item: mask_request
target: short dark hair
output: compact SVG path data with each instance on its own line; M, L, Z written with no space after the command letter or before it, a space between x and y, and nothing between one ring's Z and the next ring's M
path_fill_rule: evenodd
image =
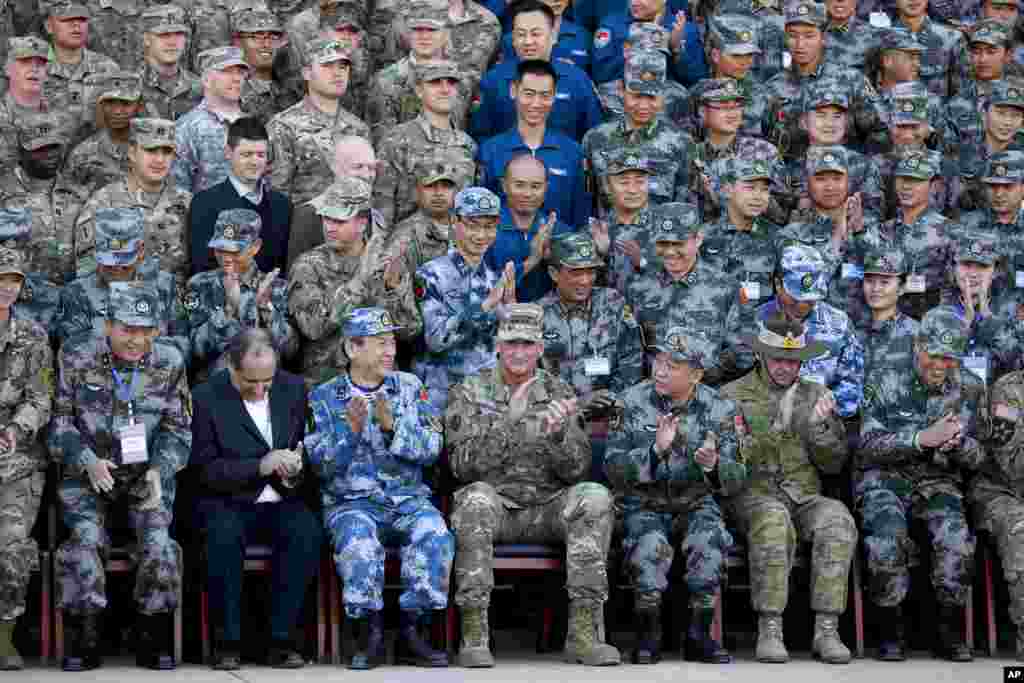
M509 11L510 25L514 25L515 20L518 15L525 13L540 12L546 16L549 24L553 28L555 24L556 18L552 9L547 5L537 0L520 0L514 3Z
M252 117L242 117L229 125L228 129L227 142L228 146L236 148L241 140L265 141L269 141L269 136L265 126L258 118Z
M246 328L229 341L226 353L231 367L237 371L241 370L244 358L251 353L260 354L269 352L273 354L277 363L280 359L272 337L268 331L262 328Z
M521 82L526 75L545 76L552 78L553 83L557 84L558 79L558 75L551 63L547 61L536 59L527 59L519 62L517 66L517 73L515 78L515 82Z

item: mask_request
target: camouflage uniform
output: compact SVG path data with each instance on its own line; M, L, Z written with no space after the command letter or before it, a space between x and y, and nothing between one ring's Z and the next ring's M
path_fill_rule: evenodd
M239 105L242 111L248 116L257 118L265 124L278 113L290 107L302 98L293 90L275 73L270 80L259 79L253 69L242 83ZM233 13L231 19L233 35L252 33L269 33L279 36L283 34L282 24L274 14L260 9L253 10L245 9Z
M16 102L7 90L7 76L2 77L3 95L0 101L0 162L5 167L12 163L16 163L19 155L17 143L17 127L24 118L59 110L51 106L44 94L38 107L25 107ZM16 60L34 58L49 59L49 46L47 42L35 36L25 36L23 37L14 37L4 43L8 55L7 60L13 64Z
M868 53L878 40L879 29L864 21L854 14L845 24L839 24L830 18L825 28L825 59L830 62L834 62L846 68L861 72L864 71Z
M920 328L920 323L897 309L893 317L883 321L875 320L864 299L862 287L860 293L846 310L854 318L850 309L856 307L860 312L856 324L858 338L864 347L865 369L865 378L876 369L893 365L901 367L907 364L913 356L912 343ZM862 284L865 275L873 273L905 276L907 272L906 260L902 248L895 246L875 246L868 248L860 265L860 279Z
M932 93L919 81L897 83L879 91L880 110L886 123L891 126L895 119L901 118L908 123L924 121L929 124L930 132L925 142L930 149L944 150L952 143L946 139L946 101L941 97ZM869 135L863 146L864 153L872 155L891 151L893 146L890 136L888 126ZM907 116L900 117L895 115L898 108ZM908 101L913 109L908 108Z
M298 349L298 336L288 317L287 281L277 276L272 282L269 304L265 307L257 304L256 297L260 285L267 275L253 261L248 271L238 275L240 283L240 296L237 311L229 312L223 280L225 271L221 267L194 275L188 282L184 303L188 314L192 355L197 381L201 381L226 365L224 354L231 339L248 327L265 328L273 339L274 345L283 360L290 359ZM237 252L245 250L259 237L261 226L259 215L254 211L246 209L234 209L221 212L217 220L209 248Z
M101 208L136 207L143 211L145 218L146 257L159 260L159 269L173 274L180 288L184 283L190 271L189 253L187 247L187 217L192 197L191 193L176 185L167 177L159 193L150 193L140 189L132 190L130 179L120 180L97 191L83 207L75 223L74 238L77 275L82 276L95 271L95 214ZM174 124L168 120L156 119L134 119L131 124L131 142L144 148L175 147Z
M1007 292L1020 288L1024 283L1024 274L1018 277L1018 273L1024 270L1024 233L1021 228L1024 224L1024 210L1019 210L1012 223L1000 223L992 210L986 208L961 215L957 227L963 232L995 232L998 236L1000 256L992 283L992 292ZM992 155L981 179L984 184L1024 183L1024 151L1007 151Z
M491 11L474 0L466 0L464 5L465 13L460 17L449 16L450 44L448 50L448 57L459 65L460 69L472 83L472 91L475 91L478 84L496 56L501 39L501 24ZM392 30L400 33L404 28L410 8L408 4L398 3ZM387 54L377 62L382 66L396 61L399 56L393 45L391 54ZM433 7L449 7L447 2L432 2Z
M339 104L336 112L332 114L321 111L307 98L273 117L267 126L272 146L271 182L274 188L289 195L294 206L311 199L327 188L333 177L334 141L342 136L354 135L370 139L369 127ZM319 64L342 60L352 61L350 50L337 41L318 40L311 44L305 54L307 67L315 61Z
M739 132L744 136L763 137L764 108L767 100L756 92L761 84L756 75L765 54L759 46L762 36L759 23L755 18L741 14L722 14L709 18L708 37L704 47L712 72L715 68L710 62L711 49L718 48L723 56L736 55L754 55L755 64L743 79L734 79L745 98L743 122ZM709 88L714 89L721 79L713 77L700 80L691 90L689 124L693 126L697 137L703 137L701 116L698 110L701 102L701 94Z
M137 66L142 80L143 98L146 105L148 116L176 121L201 103L203 95L200 78L194 73L185 68L187 57L184 53L179 60L175 77L169 80L155 68L143 60ZM191 33L186 12L179 5L169 4L154 7L142 13L141 22L142 31L146 33L159 34L180 32Z
M369 391L353 383L346 373L319 386L310 393L311 429L304 442L309 463L320 479L325 522L334 547L335 564L342 580L345 611L350 618L361 618L383 609L385 537L400 544L403 591L398 601L403 611L422 612L446 608L454 545L441 514L430 502L431 490L424 481L424 469L436 462L442 446L441 423L427 403L425 388L415 376L400 372L389 373L379 389ZM341 331L347 339L390 333L397 329L384 309L360 309L353 311ZM369 403L369 413L361 434L354 434L345 415L349 402L359 396ZM386 436L374 419L374 402L388 399L394 416L393 432Z
M110 546L105 522L112 503L127 503L130 523L137 535L138 565L134 596L141 614L168 613L177 607L181 584L181 569L176 545L168 535L173 509L176 473L187 465L192 441L190 428L191 402L183 357L176 348L157 338L147 356L129 372L112 356L107 337L97 336L63 348L58 359L59 375L52 427L47 441L51 455L64 465L64 476L57 489L71 537L57 550L56 578L60 608L73 615L93 615L107 607L105 561ZM113 286L109 311L111 319L127 325L155 326L156 321L149 313L157 308L156 290L146 285L118 283ZM121 430L131 426L144 426L147 462L125 464ZM116 484L110 495L93 492L85 468L99 459L107 459L119 466L111 472ZM153 505L153 484L147 476L148 469L157 471L163 494Z
M398 125L416 119L422 110L419 98L414 91L416 65L414 57L410 55L376 73L367 96L365 121L371 128L373 139L378 142ZM452 125L459 130L465 130L468 123L469 98L472 93L469 83L459 72L459 88L453 103Z
M881 607L899 607L909 590L907 555L912 543L908 530L908 517L926 522L932 547L932 581L939 605L963 606L967 600L973 563L974 537L968 527L962 497L963 469L976 470L985 457L978 437L987 432L988 412L984 384L973 374L954 367L941 387L925 386L912 360L899 366L878 369L867 379L860 449L857 454L854 481L855 502L862 518L871 600ZM919 334L928 353L959 357L966 347L961 318L944 306L926 313ZM950 453L918 446L918 432L949 412L958 416L965 429L962 443Z
M748 473L738 454L735 428L736 408L734 402L724 399L713 389L699 383L686 403L679 404L657 393L652 379L629 388L621 397L625 410L621 426L612 430L606 458L607 472L623 515L625 569L633 582L638 610L657 608L668 585L668 574L675 552L672 542L679 538L686 563L686 582L692 609L710 609L714 604L714 594L722 582L726 555L733 542L714 494L729 496L740 490ZM695 361L706 365L714 359L714 345L694 332L680 327L659 328L657 351L670 354L674 362ZM682 419L670 452L659 457L654 450L657 417L669 414ZM706 472L692 456L710 437L720 455L716 467Z
M230 20L230 15L240 4L244 5L249 3L239 3L232 0L192 0L191 12L194 29L190 42L191 61L198 74L204 70L201 65L202 59L201 52L232 44L232 34Z
M133 2L120 2L112 0L80 0L75 4L83 4L89 11L89 38L87 47L115 61L119 68L127 70L138 70L142 64L143 52L143 35L146 24L145 19L146 9L162 7L170 3L165 0L137 0ZM182 0L174 3L188 12L195 0ZM191 20L185 19L184 23L189 24Z
M786 40L784 30L784 0L713 0L700 3L700 12L706 16L707 25L711 25L712 14L723 15L727 14L753 17L756 23L754 32L757 45L760 51L756 58L752 72L757 83L765 83L783 69Z
M948 98L954 93L952 85L955 73L954 62L957 52L957 45L961 35L959 31L936 22L929 17L925 17L921 29L914 34L918 42L924 46L925 50L921 57L921 63L918 79L933 93L943 98ZM895 26L910 29L897 18L894 23Z

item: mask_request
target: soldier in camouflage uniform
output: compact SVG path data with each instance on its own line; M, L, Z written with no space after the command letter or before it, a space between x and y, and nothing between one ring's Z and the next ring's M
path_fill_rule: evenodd
M679 326L692 334L699 334L714 349L716 361L704 364L702 380L708 386L716 388L735 377L734 357L725 349L726 321L739 315L732 308L739 305L735 280L705 264L700 258L700 248L704 238L703 227L693 204L670 203L654 209L651 241L658 264L633 278L628 284L625 299L640 327L649 366L656 352L655 344L657 327L661 325Z
M379 308L356 308L346 316L342 330L346 355L352 360L348 372L315 388L310 395L310 426L304 443L310 465L320 480L325 525L333 543L335 563L343 585L343 601L347 617L363 621L365 638L349 665L354 669L374 668L384 657L383 627L385 544L399 543L403 589L400 597L401 623L396 662L438 667L448 666L447 652L433 650L418 632L419 623L428 622L432 612L446 610L454 544L441 513L430 502L431 490L424 480L424 470L438 460L442 445L442 423L427 401L426 390L415 375L394 371L397 327L386 310Z
M754 18L755 34L760 52L755 61L753 74L755 83L765 83L786 67L785 57L786 45L784 10L785 0L705 0L699 4L698 12L705 14L705 24L710 27L712 15L744 15Z
M369 127L341 105L340 99L346 91L352 62L351 51L346 45L333 40L319 39L310 44L305 52L303 74L309 91L305 99L275 116L267 126L272 146L271 182L274 188L289 195L294 206L304 203L323 191L332 182L331 162L334 150L334 141L341 137L354 135L370 139Z
M59 606L78 631L62 663L64 670L81 671L100 667L101 628L99 620L107 604L104 560L110 548L106 522L112 504L125 503L137 540L138 564L134 595L139 613L138 665L165 670L177 666L169 651L171 612L178 607L181 588L181 551L169 536L174 501L175 475L187 465L191 446L191 404L184 359L177 348L156 337L159 300L154 286L143 283L113 283L105 333L62 348L58 359L59 377L48 445L52 457L63 465L63 477L57 488L70 537L55 554Z
M3 519L0 523L0 595L0 670L9 671L23 669L23 662L12 641L17 620L25 611L28 586L31 572L38 567L37 544L31 535L40 506L45 479L46 455L40 437L50 419L54 389L52 352L44 328L17 315L19 293L26 276L21 252L0 246L0 322L3 350L0 356L5 372L0 381L0 413L4 417L0 435L4 453L0 470L0 507L3 511Z
M855 14L857 0L824 0L828 21L825 28L825 39L826 59L837 63L847 68L864 72L868 52L878 40L879 29Z
M932 549L932 581L938 605L938 653L955 661L971 661L971 651L963 644L963 607L969 595L973 565L974 537L967 525L962 488L964 470L976 470L984 461L984 450L978 439L988 431L988 407L984 384L973 374L959 367L967 343L963 319L950 307L937 307L926 314L913 344L913 355L904 363L872 372L866 383L860 446L855 459L854 496L863 527L862 534L867 560L869 596L880 612L880 660L903 660L901 604L909 591L908 550L913 543L907 526L911 519L926 526Z
M457 98L453 96L459 83L459 70L454 62L445 60L419 63L415 66L416 82L416 93L422 104L422 112L413 120L400 124L384 134L376 146L380 166L374 186L374 207L388 223L394 224L415 213L415 192L414 167L421 159L428 159L441 152L451 156L460 155L468 176L477 156L477 144L470 136L455 125L453 110Z
M67 139L59 128L59 118L52 115L37 115L19 121L16 138L20 149L19 165L0 173L0 207L30 209L32 220L32 235L25 252L26 266L32 273L39 273L56 284L64 284L75 277L73 242L74 222L82 206L81 201L74 191L59 181L58 172L67 147Z
M429 390L431 403L438 415L444 410L449 386L495 364L494 335L497 305L515 303L515 270L511 262L501 274L492 270L482 258L495 239L501 206L498 197L485 188L469 187L459 192L454 199L451 223L452 246L445 255L428 262L417 269L414 282L415 294L422 322L425 347L413 363L413 370Z
M187 69L183 63L187 42L191 32L185 11L177 5L169 4L154 7L142 13L140 22L143 33L141 74L144 99L149 116L175 121L200 104L203 96L202 85L198 76Z
M658 116L664 108L664 88L666 81L666 63L663 55L652 50L633 51L626 62L624 85L624 114L621 118L604 123L588 132L583 139L583 152L586 158L589 185L593 188L595 179L603 179L607 172L609 158L614 151L627 147L647 157L652 166L653 173L649 176L649 197L652 204L656 205L674 201L688 201L690 192L688 153L693 146L693 139L678 126ZM610 206L607 186L602 182L599 187L601 204L605 209Z
M334 377L347 369L348 360L340 350L342 324L347 313L354 308L374 304L387 309L393 320L402 327L402 338L416 337L420 331L420 322L413 299L412 274L399 261L389 268L382 263L379 240L366 241L371 196L369 185L358 178L343 177L312 201L324 227L324 243L300 256L289 269L288 310L301 337L300 367L309 389Z
M1019 79L1022 74L1019 70L1015 72L1010 69L1010 50L1011 42L1010 29L997 20L991 19L984 19L975 24L961 37L958 51L968 57L966 64L952 66L953 94L950 98L951 101L962 98L974 102L979 107L983 104L993 83L1003 79Z
M71 0L53 0L49 7L45 28L52 44L44 89L44 93L50 106L66 115L75 125L75 131L72 136L72 143L78 143L95 131L92 113L85 110L84 83L89 76L118 70L118 65L105 55L86 48L85 44L89 31L89 10L83 5Z
M986 186L987 207L961 215L958 226L963 232L974 231L993 232L998 235L1000 258L993 283L993 292L1007 292L1024 288L1024 214L1021 207L1024 200L1024 151L1005 151L992 155L981 179Z
M187 216L192 197L191 193L175 185L169 174L176 150L175 127L173 122L163 119L137 118L132 120L128 153L130 172L127 177L97 191L83 207L75 223L74 237L76 273L80 277L95 271L95 214L100 208L135 207L144 211L146 251L149 257L158 259L160 269L173 274L180 289L188 278L190 270L190 259L187 244Z
M474 0L465 0L461 5L462 13L458 14L456 5L445 0L429 0L436 7L447 9L450 35L448 58L456 62L471 84L471 92L475 92L480 81L496 56L501 38L501 24L491 11ZM396 39L405 34L404 28L411 5L399 3L391 31ZM399 54L405 53L406 49L395 40L391 52L378 61L379 66L392 63L398 59Z
M225 157L228 126L243 115L240 106L241 86L249 70L240 48L224 47L204 51L198 56L204 92L203 100L194 108L176 121L176 153L171 172L178 187L194 194L223 182L230 174L230 163Z
M122 70L136 71L142 67L144 35L146 25L145 14L149 9L160 9L171 4L164 0L137 0L133 2L116 2L112 0L79 0L78 4L84 5L89 13L89 49L107 56L115 61ZM186 11L186 17L182 22L190 26L192 22L189 16L196 0L183 0L173 5Z
M654 170L645 154L634 152L628 148L613 151L609 155L603 183L608 187L611 209L605 221L592 221L590 227L599 255L608 260L603 283L624 295L630 279L647 268L647 261L644 255L651 245L652 208L649 201L649 178Z
M488 610L493 586L493 544L533 542L565 544L569 621L564 657L567 662L598 666L619 664L620 652L603 641L603 605L608 596L607 558L613 523L613 501L607 489L596 483L582 482L591 465L591 447L578 419L579 403L571 386L537 366L543 353L543 311L538 304L508 304L496 333L500 359L498 366L472 374L453 387L444 417L451 470L462 486L455 493L451 522L457 549L455 566L456 602L462 613L462 639L458 662L465 667L489 667L495 664L489 648Z
M788 602L790 578L798 542L811 542L810 600L815 619L812 651L815 657L832 664L848 664L852 655L838 635L838 617L846 610L849 569L856 549L857 533L854 519L841 501L822 495L821 475L839 475L847 460L848 450L845 425L835 412L836 402L830 391L820 384L799 378L801 363L827 353L824 343L807 341L803 324L778 313L760 324L757 336L749 340L757 359L757 370L721 389L721 396L736 403L739 458L751 472L743 491L726 501L726 512L746 538L752 582L751 603L758 616L757 661L779 663L789 661L783 634L783 613Z
M25 277L22 283L15 314L16 318L34 322L48 332L51 342L56 342L56 323L61 314L60 307L61 287L48 280L46 274L26 269ZM24 261L32 246L32 210L27 208L0 209L0 246L19 252Z
M740 490L748 473L737 451L735 403L720 397L717 391L701 383L703 368L713 366L717 346L694 328L660 325L654 345L657 354L651 379L636 385L621 396L624 407L622 423L613 428L606 459L607 473L623 516L624 533L623 548L625 568L633 584L639 642L633 658L636 663L655 663L660 657L660 607L677 541L684 556L691 617L685 645L686 659L712 663L729 663L732 656L710 633L716 592L722 584L726 555L733 542L715 494L728 497Z
M928 6L934 3L920 3L913 0L896 0L895 26L905 28L912 32L925 49L921 59L920 79L931 92L943 98L947 98L955 94L954 79L955 72L954 63L961 34L959 30L940 23L928 16Z
M19 157L16 126L25 118L48 112L52 109L45 95L49 46L47 42L35 36L9 38L7 46L7 58L4 69L7 82L0 104L0 163L4 169L16 162Z
M84 200L101 188L127 177L130 170L128 156L131 120L143 111L141 80L137 74L130 72L110 72L86 78L87 106L95 110L98 131L72 149L66 161L63 180L71 184Z
M246 115L257 118L265 124L275 115L296 103L300 98L274 75L273 68L275 57L282 43L283 29L279 20L273 13L260 10L243 10L232 13L232 29L235 43L242 48L245 61L250 67L250 71L241 88L240 107Z
M100 208L95 213L95 257L97 265L95 272L78 278L64 287L61 293L61 317L56 322L56 336L62 345L70 339L102 334L109 309L109 290L112 282L148 282L154 286L158 294L158 309L154 312L159 336L176 345L186 360L190 358L188 323L174 275L159 269L159 262L145 259L145 217L141 208Z
M853 303L860 309L867 309L867 315L862 315L856 332L864 348L865 376L869 376L875 369L892 365L903 366L912 355L912 341L919 331L920 323L899 310L899 301L905 290L907 278L907 264L903 249L897 245L880 245L867 248L861 265L863 281L861 298ZM849 313L853 305L845 309Z
M248 209L229 209L218 214L209 248L213 250L220 267L194 275L188 282L184 305L188 313L193 365L192 369L198 383L226 365L224 355L230 340L246 327L267 328L283 361L289 359L298 351L299 338L288 316L287 282L278 276L278 269L266 274L260 271L254 259L262 244L260 237L262 223L258 213Z

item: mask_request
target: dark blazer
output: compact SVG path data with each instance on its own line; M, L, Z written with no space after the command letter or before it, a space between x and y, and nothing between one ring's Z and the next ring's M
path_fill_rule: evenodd
M272 449L293 449L304 437L307 400L303 378L278 369L269 393L273 444L267 444L245 407L239 393L231 381L228 369L216 373L207 381L193 390L192 449L190 464L199 497L226 497L238 502L255 502L265 485L270 484L283 495L299 495L302 487L287 489L280 486L280 480L275 474L265 478L259 474L259 460Z
M270 189L269 185L265 186L261 204L256 206L238 194L229 178L222 182L196 194L191 203L187 238L191 267L191 275L218 267L214 257L208 246L219 213L224 210L241 208L255 210L260 214L262 222L261 234L262 246L255 260L261 272L267 273L278 267L283 278L285 273L292 213L290 201L285 194Z

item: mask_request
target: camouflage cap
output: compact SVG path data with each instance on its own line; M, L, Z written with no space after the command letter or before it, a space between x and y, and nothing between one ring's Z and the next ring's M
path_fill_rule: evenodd
M593 268L602 267L604 263L597 251L596 246L590 234L586 232L568 232L552 240L551 249L552 262L561 268L576 269Z
M987 265L994 265L998 258L999 236L991 231L973 230L961 234L956 241L954 259L958 262L969 262Z
M740 55L757 54L762 52L758 45L758 30L756 21L753 17L737 14L721 14L710 18L710 31L720 45L722 53L728 55Z
M441 6L426 2L417 2L409 5L404 24L409 28L431 28L437 30L445 29L449 24L449 15L447 5Z
M138 246L144 241L144 212L142 208L134 207L100 208L95 211L95 255L97 263L104 266L124 266L134 264L138 256Z
M684 242L699 231L702 225L698 209L695 205L679 202L663 203L656 208L653 220L653 232L654 242Z
M758 320L758 330L756 334L748 336L747 340L753 351L763 357L781 360L805 361L821 356L828 350L822 342L808 340L804 324L800 321L788 319L782 311L777 311L765 320Z
M629 27L627 40L632 50L654 50L670 55L669 39L670 35L669 29L655 22L632 22Z
M173 121L167 119L153 118L136 118L131 120L129 138L131 143L146 149L163 148L176 148L175 125Z
M320 38L310 42L307 49L303 51L303 62L306 67L315 64L321 65L337 61L352 63L352 49L349 43L327 38Z
M806 0L797 0L792 2L787 3L785 9L785 24L807 24L819 28L824 28L827 23L827 13L824 5Z
M82 18L89 19L91 15L89 10L84 4L74 2L71 0L51 0L48 4L46 11L46 15L57 18Z
M501 201L492 191L482 187L475 186L463 189L454 198L453 214L465 218L478 217L499 217L501 210Z
M21 250L0 246L0 275L16 274L25 277L25 261L24 256Z
M736 80L729 78L721 78L719 79L709 79L704 83L704 87L700 94L700 100L703 102L723 102L739 100L747 100L746 96Z
M389 311L383 308L375 307L366 307L352 309L344 318L342 329L343 336L347 338L370 337L389 333L404 329L400 326L395 324Z
M191 33L186 12L182 7L174 4L166 4L152 7L141 14L141 24L144 32L156 34L183 33Z
M889 123L894 125L904 123L928 123L930 102L928 88L918 81L896 84L890 91Z
M662 93L666 82L667 65L665 55L659 51L651 50L631 51L625 62L624 73L624 85L627 90L636 93L651 95L658 95Z
M359 214L372 208L372 189L369 183L362 179L354 177L340 177L324 191L310 202L319 216L341 221L349 220Z
M881 30L878 37L880 50L884 51L891 50L896 50L912 52L924 52L926 48L917 38L917 36L905 28L901 27L890 27Z
M845 147L838 145L821 145L808 148L806 156L806 170L811 175L830 171L848 173L849 169L849 153Z
M362 4L347 2L335 4L325 8L321 8L320 15L320 29L335 29L339 27L352 26L358 31L363 31L367 24L366 10Z
M414 166L413 170L417 183L425 186L446 180L461 188L465 185L472 170L465 162L465 158L460 155L447 151L438 151L430 157L418 159Z
M21 148L28 151L38 150L44 147L55 145L68 145L68 139L66 132L62 130L60 119L55 114L37 114L17 120L18 139Z
M85 87L96 94L96 103L108 100L119 100L132 102L140 100L142 96L142 78L138 73L127 71L114 71L87 76L84 82Z
M417 82L430 82L445 79L450 79L458 82L460 77L459 65L455 62L450 60L429 60L417 64L414 68L415 77Z
M606 170L606 175L611 176L618 175L630 171L638 171L650 174L654 172L650 160L643 152L643 150L631 149L619 149L611 151Z
M899 246L878 245L869 247L864 256L863 269L863 274L873 274L896 275L908 273L905 251Z
M49 59L49 44L44 40L35 36L21 36L19 37L13 37L8 40L8 45L7 58L8 62L21 59L37 58L45 60Z
M133 281L131 282L112 282L109 286L109 296L108 319L130 326L141 327L158 327L159 296L155 283L144 281Z
M1024 109L1024 84L1012 83L1000 80L993 83L988 100L990 106L994 105L1009 106Z
M924 152L915 152L905 155L899 159L892 172L893 177L902 177L925 181L929 181L941 173L941 155Z
M0 242L7 246L20 245L30 241L33 215L31 208L0 208Z
M967 348L968 338L965 323L954 307L942 305L931 309L922 318L917 338L923 343L925 352L930 355L962 358Z
M833 106L846 110L850 108L849 88L833 78L814 79L804 86L801 99L803 112L810 112L820 107Z
M197 58L197 62L201 76L212 70L223 70L235 66L242 66L248 68L248 64L245 61L241 48L229 46L224 46L201 51Z
M784 289L789 295L798 301L817 301L825 298L828 288L828 274L825 262L819 251L812 247L800 244L794 244L783 248L779 261Z
M733 157L728 161L727 170L728 179L732 182L746 181L772 178L772 168L769 162L764 160L737 157Z
M1010 45L1011 38L1009 30L1005 25L994 19L982 19L975 23L971 28L968 34L968 39L970 44L979 43L987 44L997 47L1006 47Z
M656 339L653 349L659 353L664 353L669 355L672 361L691 363L703 368L711 367L715 364L716 350L711 342L705 335L698 333L692 328L677 325L659 324L657 328Z
M284 33L284 28L279 18L272 12L265 9L251 9L247 8L233 12L230 19L233 33L260 33L264 32L275 33Z
M260 216L256 211L248 209L229 209L220 212L217 217L212 238L209 244L209 248L217 250L233 252L240 252L247 248L260 237L262 225Z
M990 184L1014 184L1024 182L1024 152L1018 151L1005 151L991 155L982 182Z
M536 343L543 343L543 322L544 314L543 309L540 305L531 303L517 303L504 306L500 311L497 337L499 341L522 341Z

